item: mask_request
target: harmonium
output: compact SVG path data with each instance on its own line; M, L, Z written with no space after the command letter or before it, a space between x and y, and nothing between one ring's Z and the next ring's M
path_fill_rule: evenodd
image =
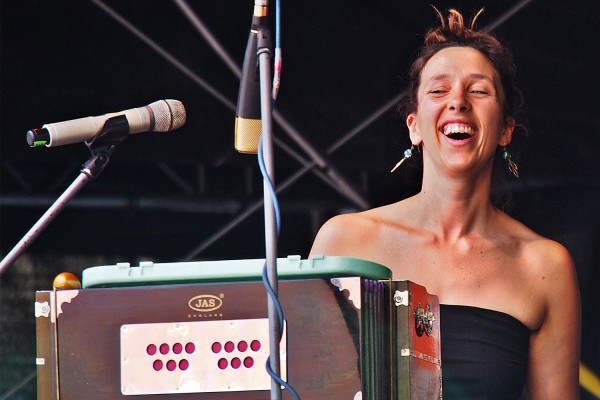
M55 287L51 290L36 292L35 313L36 318L38 399L82 400L213 399L270 399L272 379L265 369L270 356L268 294L262 280L264 259L165 263L140 262L136 267L126 263L85 268L78 285ZM278 297L283 313L283 328L279 348L280 377L294 390L281 390L281 399L324 400L441 399L441 374L439 301L435 295L427 293L426 288L410 281L392 279L390 269L378 264L348 257L313 257L309 259L291 256L277 259Z

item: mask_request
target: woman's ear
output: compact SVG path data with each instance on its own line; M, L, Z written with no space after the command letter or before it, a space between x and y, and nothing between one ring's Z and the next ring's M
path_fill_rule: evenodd
M413 145L417 145L418 146L422 141L422 139L417 129L417 122L418 118L416 114L412 113L407 116L406 121L407 126L409 130L409 133L410 139Z
M501 133L500 138L498 144L503 147L508 145L511 142L513 133L515 128L515 122L514 118L510 117L506 119L506 121L505 125Z

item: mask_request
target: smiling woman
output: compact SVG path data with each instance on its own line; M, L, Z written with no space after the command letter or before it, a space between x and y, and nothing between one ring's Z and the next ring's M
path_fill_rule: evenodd
M449 172L453 173L482 165L481 160L491 164L498 145L505 146L510 142L514 128L514 118L503 115L502 106L504 96L498 76L490 61L478 50L468 47L448 47L433 55L423 69L421 75L422 82L417 93L418 99L418 112L412 112L406 117L412 143L423 147L424 163L436 163L445 162L450 166L456 164ZM492 171L484 165L483 171Z
M409 72L408 91L410 95L406 97L398 110L405 118L416 111L418 103L418 91L423 80L422 72L426 64L439 52L448 48L459 48L468 52L468 49L477 50L479 54L485 56L485 62L494 69L489 75L474 73L473 78L484 84L487 80L488 87L482 88L473 87L470 91L471 96L492 97L500 102L502 109L502 116L508 126L513 126L513 133L526 134L525 124L519 122L523 100L521 92L515 83L516 69L511 52L492 35L474 29L476 20L484 10L479 11L473 18L469 29L465 28L464 21L462 15L454 10L450 10L447 23L437 9L441 24L439 28L431 28L425 36L425 44L421 47L420 51ZM494 158L494 166L492 170L491 193L492 203L502 209L508 206L510 202L510 195L502 169L504 160L513 174L518 178L518 170L506 145L512 140L508 140L498 148ZM450 79L447 75L432 76L432 80ZM468 59L464 59L459 64L466 67L468 63ZM453 138L467 138L463 135L454 134ZM437 95L442 96L442 89L438 90ZM500 100L494 98L500 95Z
M537 234L496 207L491 200L494 160L504 158L512 172L514 167L506 149L514 134L521 97L514 84L515 69L510 51L493 36L466 26L460 13L451 9L447 22L440 13L441 26L430 31L410 73L410 95L404 109L412 147L419 147L422 155L423 175L421 191L413 197L391 204L362 212L337 216L325 223L314 241L311 254L347 256L369 260L390 267L394 278L410 280L424 286L440 299L443 384L444 399L519 399L525 391L529 400L578 399L579 331L580 318L577 280L571 256L562 245ZM404 154L411 158L414 150Z

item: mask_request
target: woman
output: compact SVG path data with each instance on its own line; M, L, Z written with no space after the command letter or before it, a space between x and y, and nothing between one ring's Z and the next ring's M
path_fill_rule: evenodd
M316 237L311 254L356 257L384 265L392 270L394 279L406 279L424 286L439 297L441 308L443 392L444 399L518 399L525 389L530 400L578 399L579 334L580 318L576 274L572 259L564 247L535 233L494 206L490 199L494 159L503 155L515 175L519 173L506 148L512 139L519 96L513 84L515 72L510 52L491 35L474 29L475 18L468 28L459 12L450 9L447 24L440 13L441 26L428 32L422 49L412 68L406 120L412 145L403 158L422 156L423 176L421 191L414 196L396 203L358 213L336 216L325 223Z

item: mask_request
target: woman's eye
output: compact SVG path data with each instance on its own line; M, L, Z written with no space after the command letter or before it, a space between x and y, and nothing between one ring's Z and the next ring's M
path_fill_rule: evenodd
M472 88L471 93L481 95L487 95L490 93L487 90L483 89L473 89Z
M437 94L437 95L446 93L448 91L444 89L434 89L429 91L430 94Z

